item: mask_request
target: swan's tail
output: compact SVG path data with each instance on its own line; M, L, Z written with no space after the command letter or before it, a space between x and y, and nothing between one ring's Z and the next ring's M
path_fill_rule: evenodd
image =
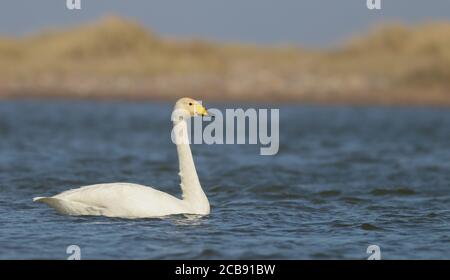
M61 201L55 198L51 197L35 197L34 199L33 197L33 202L37 202L44 203L52 207L57 208L61 202Z
M33 198L34 203L35 202L39 202L47 204L47 205L56 209L59 210L66 208L66 204L71 203L68 201L66 201L59 199L51 197L37 197Z
M36 197L32 199L35 202L42 202L55 209L60 213L70 215L105 215L102 208L88 205L79 202L66 200L58 198L52 197Z

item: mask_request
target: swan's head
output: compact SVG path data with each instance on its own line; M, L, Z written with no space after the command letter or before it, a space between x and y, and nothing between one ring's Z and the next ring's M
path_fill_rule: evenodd
M207 116L208 112L204 106L198 101L191 98L185 97L180 99L176 102L175 107L174 109L177 110L184 111L186 115L190 117L199 116Z

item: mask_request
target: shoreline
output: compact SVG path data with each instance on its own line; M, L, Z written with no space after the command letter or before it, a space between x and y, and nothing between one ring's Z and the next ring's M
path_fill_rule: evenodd
M173 101L184 96L218 102L304 103L353 105L450 106L450 35L450 22L424 24L411 27L396 25L381 26L363 37L356 37L340 47L321 50L310 50L297 47L276 47L248 46L241 43L223 44L201 40L181 40L164 38L131 21L117 17L110 17L94 23L56 31L39 33L21 38L0 38L0 99L40 98L45 99L124 100L150 100Z
M278 105L282 106L291 105L295 106L302 105L310 106L351 107L393 107L416 108L439 108L446 109L450 108L450 100L428 99L430 100L413 100L409 98L385 99L378 99L364 98L355 98L343 97L320 99L322 98L315 98L313 93L304 98L294 97L283 97L273 98L273 96L267 96L260 98L239 97L229 98L212 97L207 95L203 96L196 94L165 95L161 94L135 93L109 95L99 92L93 92L83 95L71 94L45 93L39 92L40 93L15 92L0 92L0 102L11 101L36 101L63 102L67 101L84 102L123 102L136 103L140 102L157 103L172 103L179 98L187 96L202 100L206 103L223 104L233 104L231 103L254 105L269 105L274 106Z

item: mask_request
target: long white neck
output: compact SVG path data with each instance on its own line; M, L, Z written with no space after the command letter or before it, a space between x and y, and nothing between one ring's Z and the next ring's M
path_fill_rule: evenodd
M200 184L193 159L189 143L188 130L187 124L185 119L174 121L174 136L176 143L179 162L181 185L183 199L187 204L195 213L202 214L208 214L210 211L210 207L209 202Z

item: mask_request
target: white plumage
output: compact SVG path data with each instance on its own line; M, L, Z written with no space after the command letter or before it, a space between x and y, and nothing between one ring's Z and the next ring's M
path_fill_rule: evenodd
M204 215L209 214L210 210L209 202L200 184L197 174L189 145L186 118L197 115L206 115L208 111L198 102L189 98L183 98L177 101L172 118L174 125L173 140L176 142L180 168L181 186L183 198L179 199L171 195L153 188L136 184L124 183L96 184L66 191L51 197L35 197L34 201L45 203L62 214L73 215L99 215L111 217L136 218L157 217L175 214L195 214Z

